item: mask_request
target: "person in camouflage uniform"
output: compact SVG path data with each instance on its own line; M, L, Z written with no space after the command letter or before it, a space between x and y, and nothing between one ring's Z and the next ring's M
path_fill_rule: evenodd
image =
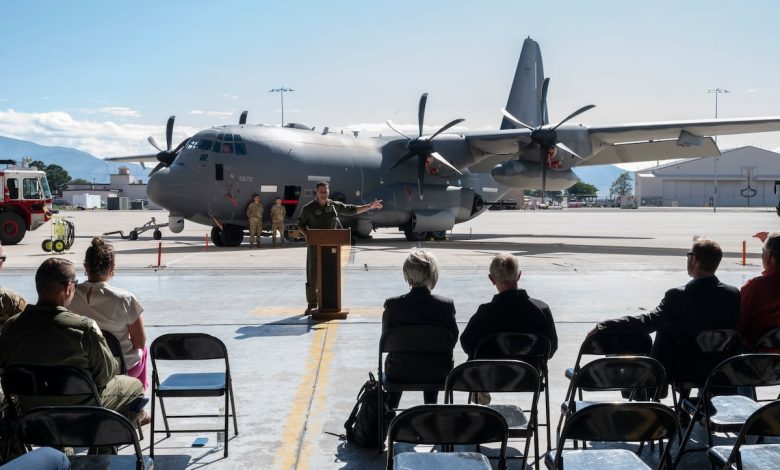
M246 213L249 221L249 243L250 247L254 245L256 240L258 249L260 246L260 237L262 228L263 206L260 200L260 196L256 194L253 196L253 200L247 207Z
M0 287L0 327L11 317L23 311L27 305L26 301L22 296L11 289ZM0 268L1 270L6 260L6 256L2 244L0 244Z
M270 211L272 226L271 225L272 241L274 248L276 245L276 235L278 230L280 236L282 246L285 243L284 224L286 213L286 209L282 204L281 197L276 197L275 202Z
M347 204L329 199L329 183L319 181L316 185L316 198L312 201L303 206L298 221L298 226L305 238L309 229L337 229L338 215L352 216L366 212L372 209L382 209L382 201L375 199L371 204L359 205ZM312 309L317 308L317 255L315 246L309 246L307 252L307 271L306 296L308 305L305 314L310 314Z

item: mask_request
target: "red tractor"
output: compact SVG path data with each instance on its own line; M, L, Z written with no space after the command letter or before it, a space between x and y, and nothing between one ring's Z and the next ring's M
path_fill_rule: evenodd
M5 245L13 245L21 242L27 230L34 230L45 224L51 217L52 196L45 173L36 169L20 167L16 167L16 162L12 160L0 160L0 164L5 164L9 166L0 171L0 179L4 192L4 196L0 206L0 242Z

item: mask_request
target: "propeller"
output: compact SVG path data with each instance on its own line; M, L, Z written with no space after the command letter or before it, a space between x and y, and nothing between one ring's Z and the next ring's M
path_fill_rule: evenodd
M414 138L408 136L396 128L390 120L386 121L387 125L394 131L408 140L406 144L408 152L389 168L391 170L410 159L417 156L417 177L419 197L423 199L423 190L426 162L435 161L462 175L462 173L449 162L445 158L435 151L431 141L437 136L454 126L464 121L462 118L456 119L446 124L440 128L430 136L423 136L425 110L427 102L428 94L423 92L419 102L418 113L418 126L419 132L418 137Z
M242 112L239 119L239 125L243 125L246 124L247 120L248 111L246 110Z
M566 122L583 113L595 107L595 105L587 105L578 109L556 124L552 126L548 124L547 105L547 94L549 86L549 78L545 78L542 88L540 103L540 116L542 116L542 123L535 127L529 125L519 120L505 109L502 110L502 115L515 124L531 131L531 141L519 150L520 155L526 151L534 147L539 147L539 159L542 175L542 195L544 200L546 197L546 184L547 170L550 165L552 159L556 154L559 149L568 153L581 160L585 160L570 148L558 140L557 129Z
M147 140L151 145L159 151L156 156L157 160L160 162L150 173L149 177L164 167L169 167L173 162L181 149L186 145L189 140L189 138L184 139L176 148L172 150L172 139L175 116L169 116L166 127L166 148L164 149L159 145L153 136L149 136Z

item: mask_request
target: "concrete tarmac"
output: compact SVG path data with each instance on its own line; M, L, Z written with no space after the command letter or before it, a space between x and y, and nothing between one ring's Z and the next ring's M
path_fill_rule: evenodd
M685 255L695 234L706 235L720 242L726 254L718 274L723 281L739 286L760 273L760 243L750 236L758 231L778 229L780 220L772 210L646 209L633 210L500 211L486 213L468 223L456 226L446 242L407 242L399 231L384 229L353 247L345 256L343 304L351 313L346 320L317 323L304 316L305 248L302 243L271 249L270 238L262 238L263 248L219 248L205 242L210 228L188 223L180 235L163 230L161 264L158 268L158 244L148 231L135 242L108 235L117 250L118 271L113 284L135 293L143 304L149 344L157 336L171 332L205 331L222 339L229 349L240 435L230 435L230 456L223 460L216 433L156 435L156 469L224 468L295 469L324 468L345 469L384 468L385 455L346 444L337 437L370 370L376 372L383 300L407 291L400 267L410 250L419 247L432 251L440 263L440 278L434 292L454 299L461 331L479 304L489 301L495 292L486 275L489 262L494 253L511 252L519 256L523 273L520 287L551 305L559 335L559 350L549 364L553 424L568 384L562 372L574 363L580 343L597 321L618 316L638 314L653 309L668 288L686 283ZM80 266L91 237L119 229L127 233L153 216L164 222L166 213L152 211L64 211L76 225L76 242L70 251L61 255ZM39 246L50 233L48 226L28 234L20 245L5 247L8 259L0 275L0 285L13 288L34 303L34 270L48 255ZM169 412L218 411L221 400L183 399L166 401ZM685 458L686 468L706 468L706 459L701 452ZM406 393L401 406L423 403L421 393ZM199 435L210 439L204 448L190 447ZM456 346L455 363L465 361L465 354ZM747 246L746 265L742 265L742 240ZM148 452L149 430L146 426L143 447ZM199 425L217 426L216 418ZM521 448L522 441L509 443Z

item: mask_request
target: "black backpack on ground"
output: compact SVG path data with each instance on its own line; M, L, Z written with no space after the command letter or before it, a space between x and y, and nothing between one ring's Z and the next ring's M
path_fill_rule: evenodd
M362 387L357 396L356 403L344 425L346 432L346 440L366 448L377 448L384 443L389 423L396 414L388 407L387 402L383 403L384 411L384 419L382 436L377 436L378 428L378 414L377 410L379 386L373 374L369 371L369 379Z

